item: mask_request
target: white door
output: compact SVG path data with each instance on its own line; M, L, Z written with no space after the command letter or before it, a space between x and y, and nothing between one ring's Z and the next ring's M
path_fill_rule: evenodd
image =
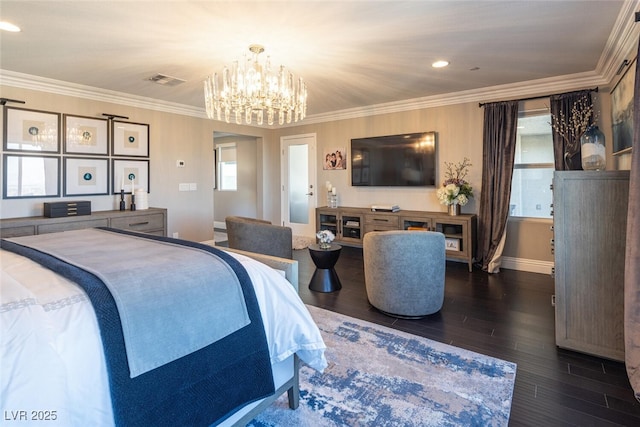
M315 236L315 209L317 204L316 173L316 134L307 134L303 135L281 137L281 163L282 201L281 212L283 220L283 225L290 227L294 235L311 237Z

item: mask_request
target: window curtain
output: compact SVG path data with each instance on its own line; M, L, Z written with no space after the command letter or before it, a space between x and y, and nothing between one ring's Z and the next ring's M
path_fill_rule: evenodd
M579 140L568 142L552 127L552 135L553 141L555 170L581 170L581 153ZM573 109L577 102L586 95L591 99L591 90L580 90L582 91L569 92L550 96L550 112L552 116L559 120L563 118L567 121L571 119Z
M504 102L488 103L484 105L483 156L483 163L482 186L479 213L478 236L478 262L484 271L491 273L499 273L500 261L505 239L506 227L509 211L512 176L515 156L516 139L518 112L518 101L506 101Z
M633 124L634 130L632 156L630 174L625 262L624 311L625 358L627 373L636 398L640 401L640 67L636 67L635 86L634 84Z

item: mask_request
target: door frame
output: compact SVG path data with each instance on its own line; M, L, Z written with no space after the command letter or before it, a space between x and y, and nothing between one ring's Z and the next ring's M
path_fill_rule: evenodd
M317 178L317 133L309 133L307 134L284 136L280 138L281 166L281 211L282 225L292 227L289 218L289 198L288 194L289 182L288 178L289 174L289 160L287 147L294 141L311 138L308 151L308 163L309 185L314 194L309 197L310 204L309 209L309 228L305 233L309 234L308 237L315 236L315 210L317 206L318 197Z

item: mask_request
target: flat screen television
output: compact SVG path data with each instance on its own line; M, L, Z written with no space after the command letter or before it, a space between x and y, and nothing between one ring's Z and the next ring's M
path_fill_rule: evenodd
M357 138L351 140L351 162L352 186L379 186L416 187L435 186L436 174L436 132L423 132L399 135Z

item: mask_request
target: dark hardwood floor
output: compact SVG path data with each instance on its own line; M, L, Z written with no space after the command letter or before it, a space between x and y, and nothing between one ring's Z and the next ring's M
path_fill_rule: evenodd
M333 293L320 293L308 290L308 285L315 268L307 250L296 250L293 257L299 261L300 296L305 303L449 344L516 363L517 371L510 420L510 426L612 426L617 425L640 426L640 404L635 400L626 375L624 364L557 348L554 339L554 310L551 303L554 286L551 276L504 269L499 274L489 275L479 270L469 273L466 263L447 262L446 286L444 306L439 313L420 320L405 320L389 317L379 312L368 304L364 283L362 252L360 248L344 247L335 268L343 286L341 290Z

